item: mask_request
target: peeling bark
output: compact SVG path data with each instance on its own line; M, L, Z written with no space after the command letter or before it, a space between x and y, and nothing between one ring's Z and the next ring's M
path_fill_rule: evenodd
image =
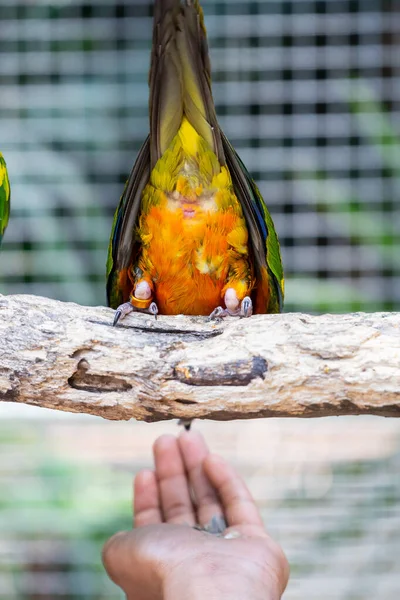
M94 414L110 419L136 419L150 421L177 418L185 419L206 418L221 420L277 416L294 417L313 417L334 415L365 414L400 416L400 313L389 313L309 316L304 314L260 315L244 320L230 318L221 323L213 323L202 317L160 317L156 320L144 314L132 314L116 327L112 328L113 310L103 307L85 307L34 296L0 296L0 401L26 403L60 410Z

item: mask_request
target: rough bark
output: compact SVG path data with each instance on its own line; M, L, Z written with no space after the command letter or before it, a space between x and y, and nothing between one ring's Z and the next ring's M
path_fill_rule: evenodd
M400 416L400 314L392 313L332 315L314 316L303 314L261 315L244 320L231 318L221 323L213 323L202 317L160 317L156 320L142 314L132 314L116 327L112 328L113 310L103 307L85 307L34 296L0 296L0 401L26 403L60 410L95 414L110 419L136 419L150 421L177 418L208 418L220 420L277 416L296 417L360 414Z

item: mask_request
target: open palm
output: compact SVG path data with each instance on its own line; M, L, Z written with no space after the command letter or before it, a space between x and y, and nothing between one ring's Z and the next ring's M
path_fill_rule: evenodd
M213 590L218 590L217 598L280 598L288 579L288 564L280 547L267 534L257 507L243 480L222 458L210 454L201 434L193 432L183 432L179 437L162 436L153 445L155 469L141 471L134 481L134 531L117 534L104 546L104 563L111 578L123 588L128 597L137 600L196 598L208 594L213 598ZM219 535L213 535L207 531L215 529L217 523L222 529Z

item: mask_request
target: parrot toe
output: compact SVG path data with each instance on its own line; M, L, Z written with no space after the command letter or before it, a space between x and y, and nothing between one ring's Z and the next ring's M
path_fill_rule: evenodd
M132 305L131 302L127 302L120 305L117 309L114 317L113 326L116 326L118 322L122 319L127 315L133 311L153 315L156 319L158 312L158 307L155 302L151 302L147 308L139 308Z
M134 310L134 308L130 302L126 302L126 303L121 304L117 309L115 313L113 324L113 326L116 326L119 320L122 319L128 314Z
M230 314L227 309L225 309L220 306L217 306L212 312L207 319L211 320L215 320L223 318L229 315Z
M225 306L231 315L237 314L239 310L239 301L237 293L235 289L230 287L226 290L224 297Z
M241 316L246 318L252 316L253 312L253 306L251 298L247 296L241 301L240 316Z
M142 300L146 300L150 298L152 294L152 292L149 283L146 281L140 281L140 282L136 284L135 288L134 293L135 298Z
M156 318L159 311L158 308L157 304L155 302L151 302L150 307L149 305L148 309L142 309L141 312L147 313L152 315Z
M213 310L209 316L209 320L214 320L221 319L227 316L240 317L244 317L246 318L252 316L253 312L253 304L251 299L248 295L242 300L239 308L239 302L236 293L232 288L228 288L225 297L226 308L219 306Z

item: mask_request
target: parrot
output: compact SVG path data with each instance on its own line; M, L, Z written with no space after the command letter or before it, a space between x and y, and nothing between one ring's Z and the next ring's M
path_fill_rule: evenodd
M3 156L0 151L0 243L1 243L4 233L8 223L10 211L10 185L7 170L6 164Z
M149 82L149 110L150 132L141 149L127 181L114 217L108 251L106 275L108 305L115 309L114 325L132 311L156 315L205 315L213 319L229 316L249 317L253 314L282 312L284 295L284 279L279 242L270 213L256 185L243 163L218 124L211 88L211 70L203 11L198 0L155 0Z

